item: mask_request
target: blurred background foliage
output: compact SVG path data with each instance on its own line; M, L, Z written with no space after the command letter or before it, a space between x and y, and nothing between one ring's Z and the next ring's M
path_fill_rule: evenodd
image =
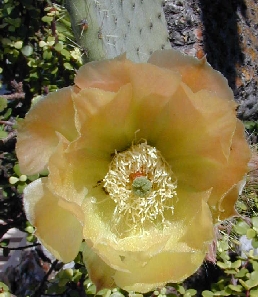
M15 227L22 229L26 227L26 220L22 208L21 195L24 185L38 177L32 176L27 177L20 174L14 150L16 133L15 128L16 121L24 116L33 102L52 91L71 84L76 70L81 64L81 58L83 54L74 42L68 14L64 7L64 1L28 0L17 1L13 0L2 0L0 4L0 17L1 21L0 28L0 76L1 80L0 107L0 170L1 174L0 191L0 219L5 222L0 228L1 238L9 228Z
M22 191L27 184L36 179L39 175L29 176L21 174L15 153L16 124L19 118L23 118L33 102L52 91L65 86L72 84L76 70L80 67L84 53L82 48L75 42L71 28L70 20L63 0L50 1L46 0L1 0L0 5L0 120L0 232L0 247L6 257L10 253L9 241L2 238L8 230L15 227L27 233L28 245L33 247L30 251L30 256L36 257L38 268L42 273L42 277L36 280L30 276L28 270L22 280L21 276L23 272L21 265L8 271L4 272L5 276L0 282L0 297L7 297L13 294L17 296L95 296L97 290L88 277L80 252L72 265L64 265L43 251L34 234L34 229L25 218L22 203ZM181 284L168 284L165 288L145 294L152 297L195 296L209 297L214 296L258 296L258 199L257 170L254 169L247 178L247 185L236 206L241 216L230 221L222 222L217 228L217 259L217 263L206 261L200 269L191 277ZM246 128L256 156L258 127L256 122L245 122ZM140 295L132 292L124 292L119 289L99 291L97 295L108 297L120 297L125 296L136 297ZM255 158L256 169L258 163ZM27 246L23 249L28 251ZM28 281L23 280L27 277Z

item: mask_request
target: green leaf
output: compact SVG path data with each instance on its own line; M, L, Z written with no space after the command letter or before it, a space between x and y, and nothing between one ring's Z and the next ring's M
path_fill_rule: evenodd
M9 239L5 239L1 241L0 244L1 247L7 247L9 244L10 240ZM1 284L1 283L0 282L0 284Z
M48 45L47 44L45 41L41 40L39 43L39 47L43 47Z
M112 297L124 297L124 295L118 291L113 293L109 296Z
M52 52L49 50L45 50L43 54L43 58L44 60L48 60L51 59L52 55Z
M15 27L11 25L12 26L8 26L8 31L13 32L15 32Z
M258 231L258 217L252 217L251 222L252 220L253 227L257 229Z
M241 266L242 262L241 260L237 260L237 261L231 263L231 268L239 268Z
M86 290L86 294L93 295L97 294L96 293L96 286L92 284L89 286L87 286Z
M254 248L258 248L258 239L257 238L253 238L251 242L251 243L253 247Z
M250 297L257 297L258 295L258 289L251 289L250 292Z
M229 261L222 262L218 261L217 264L220 268L224 269L231 268L231 262Z
M232 291L238 292L241 292L243 289L244 288L240 285L235 285L229 284L228 288L229 287Z
M20 168L18 163L14 165L13 170L17 176L20 176L21 174Z
M242 221L238 222L234 227L234 230L240 235L246 235L247 230L251 227L244 221Z
M63 43L60 42L56 44L54 48L55 48L56 51L60 52L63 48Z
M189 289L187 290L185 295L188 294L187 296L196 296L197 291L194 289Z
M23 44L23 41L17 41L14 43L14 47L17 49L21 49Z
M2 112L7 106L7 99L6 99L2 97L0 97L0 112Z
M206 290L202 292L202 296L205 297L211 297L215 295L210 291Z
M242 268L239 272L235 274L235 277L238 278L242 278L249 272L246 268Z
M70 63L64 63L64 65L65 69L72 70L74 69Z
M60 295L64 293L67 289L67 287L65 286L59 286L58 284L54 284L52 285L47 289L47 293L50 294L60 294Z
M33 47L31 45L28 45L24 46L21 50L22 54L25 56L29 56L33 54Z
M5 139L8 135L9 134L5 131L0 130L0 139Z
M247 287L249 288L249 289L254 287L258 285L258 271L255 271L250 274L250 279L245 282Z
M238 207L242 210L244 211L248 209L247 205L242 201L238 201L237 203L237 207Z
M255 237L257 233L256 232L254 229L251 228L247 230L246 235L248 239L251 239Z
M26 239L27 241L32 243L36 241L36 238L34 234L31 234L27 236Z
M24 229L27 233L32 234L34 233L35 229L33 226L30 225L28 226Z
M27 180L27 176L25 175L21 175L19 178L19 179L21 182L25 182Z
M50 43L55 43L55 37L53 36L48 36L47 41Z
M40 19L44 22L51 23L53 19L54 18L49 16L45 16Z
M16 184L19 180L20 179L14 176L11 176L9 179L9 183L12 185Z
M34 174L36 175L29 175L27 176L28 180L33 181L39 178L39 174Z
M65 49L63 49L62 48L61 53L68 61L70 58L70 52Z
M258 262L256 261L252 261L253 270L258 271Z
M22 194L24 190L25 186L26 188L26 183L22 182L19 182L17 188L18 193Z

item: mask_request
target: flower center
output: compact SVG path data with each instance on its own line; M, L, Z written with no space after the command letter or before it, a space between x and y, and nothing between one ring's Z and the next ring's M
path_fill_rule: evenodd
M132 145L128 150L122 152L116 153L110 164L108 172L103 180L103 186L105 191L116 204L114 212L114 221L116 225L122 222L131 228L136 229L142 229L151 223L159 224L165 222L167 217L173 215L174 203L174 198L176 195L177 182L175 176L170 167L161 154L156 148L151 146L145 142L136 145Z
M144 197L148 195L150 193L152 186L152 184L150 180L144 176L139 176L141 177L136 177L133 181L132 186L132 190L133 194L140 197Z

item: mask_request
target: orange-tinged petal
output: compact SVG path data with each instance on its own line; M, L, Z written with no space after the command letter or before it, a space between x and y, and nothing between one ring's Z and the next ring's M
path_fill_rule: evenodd
M166 68L171 69L180 73L182 77L182 81L191 88L193 92L205 89L210 91L215 92L218 97L228 100L233 100L233 92L229 87L226 78L224 78L222 74L215 70L207 63L205 58L200 60L196 59L193 57L184 55L180 52L173 49L168 49L170 50L155 51L150 58L148 62L157 66Z
M121 86L117 93L113 93L101 90L87 89L78 93L73 96L75 107L78 111L77 115L78 125L83 136L79 145L93 148L98 151L101 144L102 148L104 142L106 150L113 154L115 150L125 149L128 144L137 139L143 138L147 139L151 138L151 141L156 137L152 133L157 120L162 118L158 115L171 98L178 88L180 81L180 77L171 71L160 69L152 65L132 65L128 69L128 73L131 77L131 83ZM150 75L153 71L156 75ZM159 121L159 127L163 126Z
M145 63L143 64L137 64L125 59L125 55L123 55L111 60L92 62L86 64L79 69L75 78L75 83L80 89L95 88L102 90L116 92L124 85L131 83L135 91L134 95L140 98L150 94L162 94L165 96L172 91L176 89L178 84L182 77L175 71L160 68L150 64Z
M235 123L235 117L230 116L230 103L222 104L217 104L216 99L210 92L201 91L200 98L195 100L198 93L194 94L183 83L175 93L158 119L163 119L164 124L164 129L160 132L155 142L156 147L160 150L165 158L170 164L173 170L174 163L172 162L191 157L194 163L196 157L209 158L221 162L225 162L228 154L227 143L229 144L228 138L232 139L232 132L230 128L234 131ZM202 100L202 96L206 96L210 103L211 112L207 113L206 108L202 108L198 102ZM216 119L214 122L210 119ZM225 130L221 131L222 127ZM159 122L157 119L157 126ZM214 111L213 106L216 108Z
M73 260L78 253L82 239L82 225L78 220L73 213L75 207L71 205L71 212L67 204L65 208L61 206L60 199L48 190L45 179L38 179L27 186L24 191L24 206L27 217L36 228L36 235L47 249L57 258L65 262L69 262Z
M46 168L49 158L55 149L59 141L58 133L70 141L74 140L79 135L75 127L74 118L74 112L73 103L71 99L71 88L69 87L50 94L33 106L24 119L18 127L18 132L16 150L21 171L25 174L34 174L40 172Z
M97 88L102 90L115 92L119 90L122 85L128 84L129 80L127 69L128 65L132 64L132 62L126 59L124 54L112 60L98 61L91 62L84 65L79 69L76 76L74 80L76 85L81 89L92 88Z
M209 201L211 208L214 212L215 215L221 219L234 215L235 211L233 207L238 197L240 184L239 183L244 177L248 170L248 162L251 157L251 152L247 142L246 142L244 133L244 127L242 123L237 119L236 127L230 148L230 153L228 161L223 167L223 174L214 176L214 188Z
M230 147L232 140L236 124L236 111L235 113L236 103L233 101L225 100L219 97L215 94L209 91L205 90L201 90L196 93L192 93L189 88L185 86L184 89L186 92L194 107L200 112L208 127L207 132L208 133L207 140L210 144L213 139L214 150L218 151L221 155L221 150L227 159L230 153ZM202 148L208 150L206 151L210 151L210 146L206 145ZM215 149L216 146L220 147Z
M249 157L249 149L244 137L243 131L236 137L235 127L241 125L236 120L234 108L235 104L230 101L221 100L208 91L203 90L197 93L193 93L183 85L176 94L179 102L171 100L168 106L160 116L164 119L167 117L166 129L160 130L159 137L155 143L157 148L160 150L174 172L180 184L191 186L200 191L203 191L213 187L212 197L209 201L210 206L214 206L232 186L240 181L247 170L247 164ZM238 159L235 154L232 154L232 138L234 143L235 136L239 144L238 150L233 150L239 152L239 161L238 165L234 165ZM238 170L234 170L234 166L238 166Z
M140 103L142 99L150 95L157 96L167 97L172 95L176 91L178 87L181 82L181 76L175 71L170 70L163 68L157 67L151 64L132 64L128 69L129 74L130 78L130 83L132 86L133 91L133 95ZM148 105L146 103L146 108Z
M80 130L84 122L91 116L96 115L99 111L101 109L105 108L108 103L113 100L116 94L117 93L106 91L104 91L99 89L87 88L89 89L84 89L80 91L77 93L73 93L72 96L74 102L76 106L76 117L75 119L78 130Z
M183 85L180 85L178 89L162 111L153 126L154 131L158 126L159 132L158 137L155 141L155 145L161 152L164 157L168 162L171 159L194 154L196 150L200 149L205 141L206 123L203 118L201 113L196 109L185 90ZM163 123L163 129L159 129L160 121ZM170 163L172 167L173 171L173 164Z

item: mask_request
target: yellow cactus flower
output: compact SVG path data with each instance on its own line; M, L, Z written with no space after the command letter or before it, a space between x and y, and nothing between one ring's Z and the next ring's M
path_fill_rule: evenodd
M112 60L88 63L80 68L75 78L75 85L50 94L35 105L18 128L17 153L22 173L27 174L39 173L46 168L49 172L48 177L36 180L27 186L24 192L24 204L27 217L36 228L36 234L45 246L59 259L65 262L73 260L79 250L80 242L84 239L84 260L90 276L98 289L118 287L143 293L172 282L182 281L196 271L202 263L214 237L214 224L235 214L234 204L237 198L241 182L248 169L250 150L245 139L243 126L236 116L233 95L224 77L209 66L205 59L199 60L184 55L174 50L156 51L146 64L136 64L126 59L125 55Z

